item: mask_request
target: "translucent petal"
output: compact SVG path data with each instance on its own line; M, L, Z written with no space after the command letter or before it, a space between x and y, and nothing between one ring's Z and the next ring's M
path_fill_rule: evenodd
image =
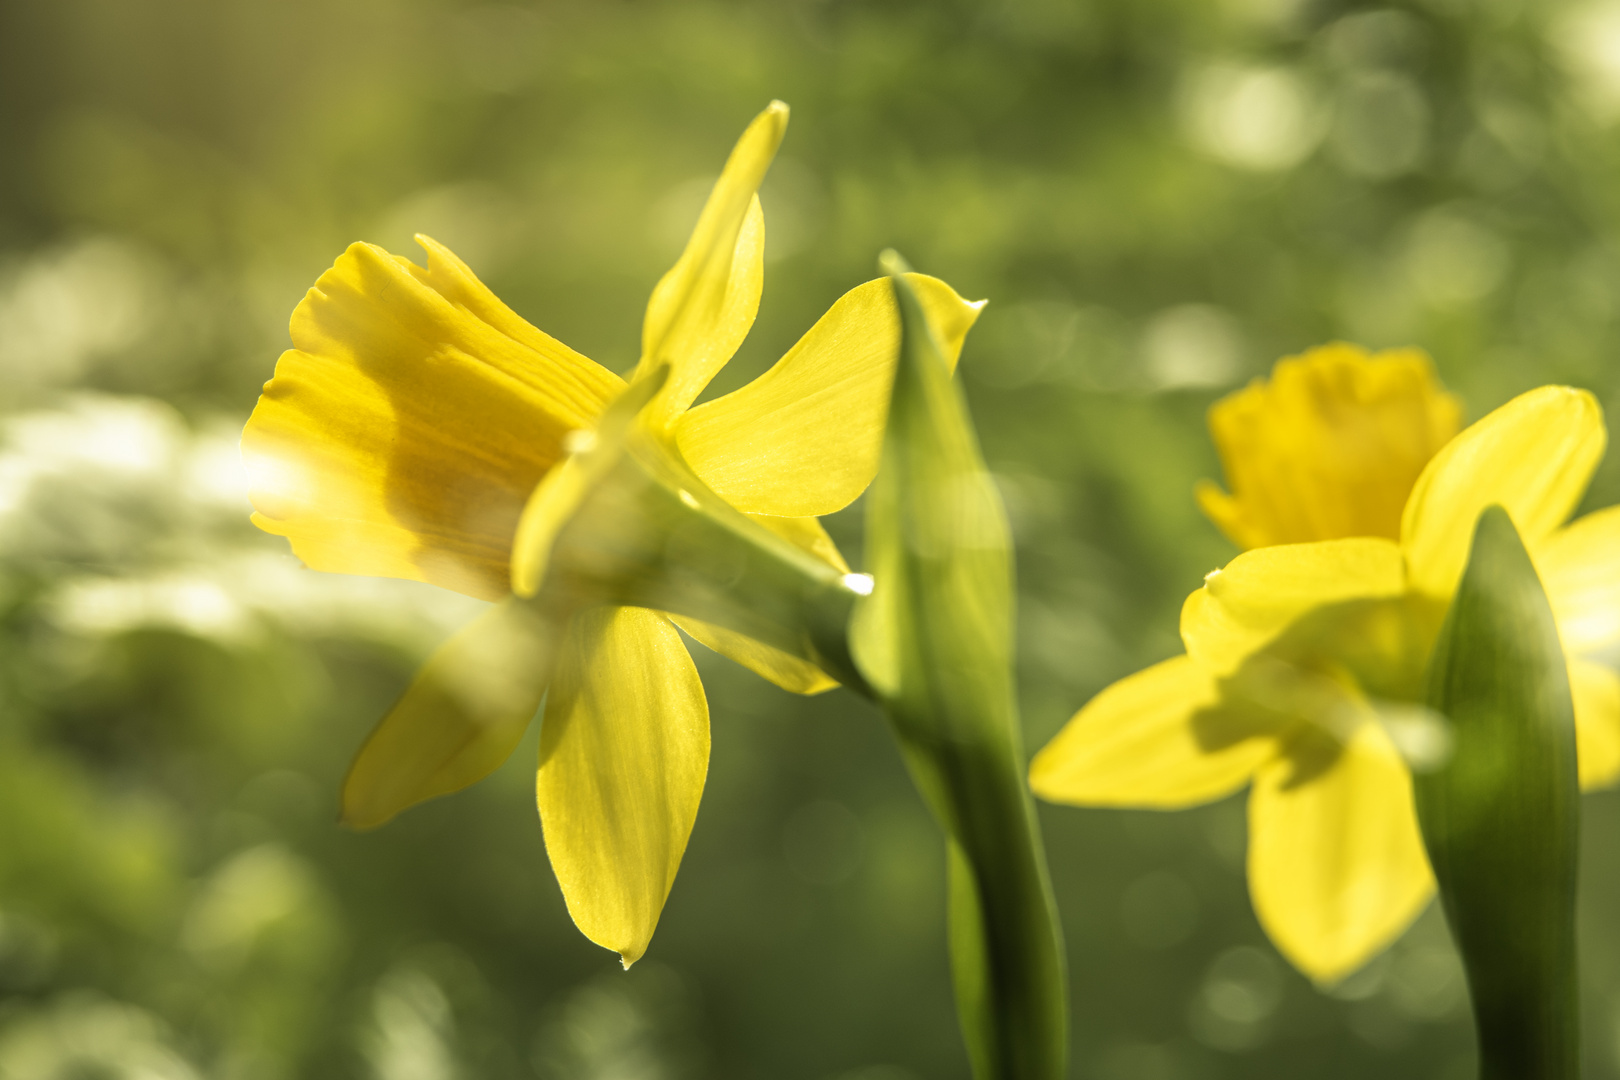
M1206 481L1196 490L1201 509L1236 543L1245 548L1361 536L1399 538L1402 509L1416 479L1430 458L1458 432L1461 404L1439 386L1427 355L1413 348L1371 353L1355 345L1336 342L1278 362L1269 380L1258 380L1210 408L1209 424L1232 495Z
M1435 456L1419 479L1403 514L1402 539L1413 587L1428 596L1450 597L1464 567L1475 522L1487 505L1502 504L1529 548L1534 552L1575 509L1602 454L1607 440L1600 406L1589 392L1549 385L1523 394L1469 427Z
M859 286L842 296L775 366L743 388L692 409L677 422L676 435L681 452L700 477L729 502L745 512L794 517L822 515L845 507L865 489L875 475L899 342L899 321L889 281L880 279ZM942 337L941 349L952 366L983 304L966 302L940 279L912 273L908 277Z
M493 600L505 595L511 538L526 497L559 456L566 432L589 425L624 384L617 376L530 326L504 306L447 249L420 237L430 259L425 270L371 245L354 244L321 278L292 315L291 332L296 348L283 354L243 434L242 447L258 527L289 538L298 557L317 570L410 578Z
M736 144L680 258L653 289L645 315L640 373L645 374L663 362L671 364L671 378L650 410L649 421L656 425L669 422L686 409L735 351L753 323L762 290L764 225L756 193L786 131L788 107L778 100L756 117Z
M1298 968L1317 982L1332 983L1351 973L1399 935L1421 911L1435 888L1417 822L1409 771L1380 725L1372 720L1361 724L1336 756L1326 762L1303 762L1297 754L1280 757L1258 770L1250 795L1248 873L1252 902L1260 922L1281 952ZM1301 745L1319 749L1319 741L1306 739Z
M1553 609L1563 645L1572 654L1615 651L1620 644L1620 507L1612 507L1581 517L1532 549L1536 567Z
M1251 655L1281 635L1293 622L1317 608L1346 601L1397 596L1405 589L1401 549L1391 541L1374 538L1358 538L1260 548L1241 554L1223 569L1210 573L1203 588L1189 596L1181 613L1181 634L1189 654L1217 675L1231 674Z
M691 618L671 616L672 621L699 642L790 692L807 695L820 693L835 687L839 684L813 664L732 631ZM850 568L816 517L788 518L749 514L751 519L847 573Z
M1274 732L1253 726L1246 717L1221 707L1215 679L1191 658L1180 656L1160 663L1111 685L1080 710L1034 758L1029 777L1034 793L1050 801L1084 805L1180 808L1216 799L1244 786L1260 765L1278 752Z
M362 829L381 825L403 810L427 799L459 790L488 775L506 759L522 737L541 702L550 675L556 628L519 601L507 600L485 612L440 647L419 672L406 693L369 736L350 769L342 793L343 822Z
M572 919L589 940L620 953L626 968L644 954L674 879L696 815L706 775L709 750L708 712L701 683L677 631L662 615L642 609L602 607L577 615L560 652L542 726L537 796L548 852Z
M753 513L746 515L752 520L845 573L851 569L834 542L816 516L785 517Z
M1569 665L1570 686L1574 702L1580 782L1583 789L1606 787L1620 780L1620 675L1608 666L1587 660L1573 659Z
M839 684L815 665L728 629L690 618L670 615L671 621L696 640L716 652L745 667L781 688L795 694L814 695L835 688Z

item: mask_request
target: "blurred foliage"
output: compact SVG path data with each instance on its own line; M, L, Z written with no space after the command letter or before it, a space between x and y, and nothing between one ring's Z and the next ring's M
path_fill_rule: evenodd
M428 649L476 606L422 586L312 575L248 524L233 446L304 289L355 238L410 254L415 230L450 244L530 321L613 368L631 365L647 290L672 260L736 131L773 96L795 107L788 141L764 191L771 260L759 326L716 390L759 372L888 246L990 305L962 356L963 382L1019 543L1021 690L1031 746L1109 680L1175 652L1179 601L1233 551L1195 511L1190 485L1218 471L1201 419L1209 402L1288 353L1330 338L1425 347L1475 416L1536 383L1573 381L1616 405L1620 307L1620 6L1608 1L1430 0L1377 8L1332 0L601 0L497 5L438 0L0 0L0 1031L0 1078L665 1078L698 1076L898 1080L966 1075L944 967L942 851L875 712L843 691L799 701L710 656L703 673L715 714L710 789L650 957L627 975L569 925L546 863L531 799L533 740L483 785L362 836L335 827L335 794L349 755ZM1074 977L1075 1076L1101 1080L1470 1075L1470 1040L1458 967L1436 912L1345 985L1322 993L1285 967L1263 939L1244 897L1241 799L1178 815L1043 810ZM1588 1077L1620 1075L1620 800L1589 796L1581 899ZM1601 471L1588 506L1620 500L1620 466ZM859 510L829 524L859 566Z

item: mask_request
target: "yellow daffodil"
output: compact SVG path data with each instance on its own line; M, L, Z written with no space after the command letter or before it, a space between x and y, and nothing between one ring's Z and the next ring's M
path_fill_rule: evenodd
M1329 983L1348 974L1400 933L1427 902L1435 888L1414 812L1411 772L1445 752L1445 721L1422 710L1424 672L1435 634L1466 562L1475 519L1492 503L1505 507L1530 551L1554 609L1574 691L1582 784L1590 788L1620 777L1620 678L1611 666L1620 645L1620 507L1567 523L1605 449L1601 409L1586 391L1547 386L1522 395L1455 436L1459 405L1438 387L1423 355L1409 350L1370 355L1349 345L1331 345L1279 363L1269 384L1259 381L1214 406L1211 422L1232 491L1203 486L1198 495L1208 515L1247 551L1210 576L1183 606L1180 631L1187 652L1113 684L1086 705L1033 761L1031 784L1046 799L1083 805L1179 808L1215 799L1250 784L1248 881L1256 913L1279 949L1312 978Z
M816 519L853 501L875 474L900 328L890 283L880 278L844 294L773 368L744 388L695 407L693 403L743 340L754 320L762 288L764 221L756 192L786 128L787 107L773 102L740 137L679 261L654 287L644 321L641 361L629 382L533 327L504 305L448 250L424 236L425 268L368 244L353 244L318 281L291 318L293 349L283 354L242 437L258 527L288 537L297 556L315 570L417 579L498 603L443 647L362 749L344 786L343 817L360 828L379 825L413 803L472 784L508 757L545 697L537 796L549 855L574 920L590 939L635 962L648 944L687 842L706 775L709 741L706 696L676 627L788 689L811 694L836 684L808 660L730 629L633 605L637 584L594 571L554 589L545 585L552 544L578 567L615 549L614 516L586 498L633 443L658 476L646 482L694 518L665 537L630 537L664 564L731 560L727 552L686 551L695 536L753 536L755 554L776 544L812 578L838 582L848 569ZM941 329L952 362L979 310L937 279L915 275L912 282Z

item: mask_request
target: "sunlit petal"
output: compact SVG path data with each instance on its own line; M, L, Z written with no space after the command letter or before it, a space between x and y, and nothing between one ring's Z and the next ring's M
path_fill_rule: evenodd
M1400 548L1390 540L1359 538L1259 548L1240 555L1224 568L1209 575L1203 588L1192 594L1184 604L1181 617L1181 634L1189 654L1219 676L1234 672L1245 659L1275 639L1296 620L1316 608L1345 601L1397 596L1404 590L1404 575Z
M577 616L561 648L542 726L537 796L548 852L571 916L589 940L620 953L627 967L644 955L686 847L705 781L709 751L708 711L698 674L676 630L663 616L641 608L596 608Z
M847 574L851 570L834 542L816 516L786 517L763 514L749 513L748 518Z
M1590 661L1575 659L1569 663L1570 685L1574 703L1580 783L1584 790L1609 786L1620 780L1620 674L1608 666Z
M863 491L875 474L899 341L899 322L890 282L880 278L845 293L772 369L743 388L693 409L680 419L676 428L679 449L701 478L726 499L743 511L792 517L828 514L844 507ZM965 302L948 284L931 277L912 273L908 277L941 337L942 352L953 367L983 303Z
M756 194L787 127L788 107L775 101L752 122L736 144L680 258L654 288L645 315L640 373L645 374L662 362L671 364L671 378L649 411L649 422L666 424L686 408L728 360L749 331L757 311L763 280L764 223Z
M815 665L730 630L691 618L670 616L677 625L699 642L790 692L807 695L821 693L839 684ZM850 567L816 517L789 518L750 514L752 520L846 573Z
M490 773L506 759L522 737L541 702L551 670L556 627L516 600L498 603L456 634L429 659L399 702L373 731L352 764L342 792L343 822L361 828L376 827L416 803L466 787Z
M671 620L694 639L716 652L745 667L781 688L795 694L814 695L835 688L839 684L815 665L725 628L691 618L671 615Z
M1589 392L1564 387L1548 386L1524 393L1468 428L1437 454L1418 480L1404 513L1401 535L1413 587L1429 596L1448 597L1455 588L1466 561L1476 520L1487 506L1500 503L1508 512L1527 546L1534 551L1568 517L1581 497L1606 445L1606 434L1600 406Z
M343 573L406 577L494 600L507 592L507 559L518 516L530 491L560 455L565 433L589 424L624 384L617 376L531 327L503 305L450 252L422 237L430 259L425 269L370 245L354 244L320 279L295 311L290 328L296 348L283 354L243 434L242 449L259 527L290 539L295 553L314 569Z
M1412 486L1429 459L1458 432L1461 404L1439 386L1427 355L1412 348L1370 354L1358 346L1335 342L1277 362L1270 380L1258 380L1210 408L1209 424L1232 495L1205 481L1196 491L1201 508L1234 542L1245 548L1361 536L1398 539L1402 510Z
M1250 795L1248 877L1256 915L1280 951L1312 979L1329 984L1349 974L1393 940L1421 911L1435 888L1418 826L1409 770L1379 723L1364 722L1325 768L1314 767L1291 755L1280 757L1258 770Z
M1216 799L1245 785L1258 767L1277 752L1275 733L1220 705L1215 679L1191 658L1181 655L1114 683L1094 698L1034 757L1029 778L1035 794L1051 801L1084 805L1180 808Z
M1613 650L1620 645L1620 507L1611 507L1585 516L1557 531L1531 553L1557 620L1560 638L1566 650L1575 655Z

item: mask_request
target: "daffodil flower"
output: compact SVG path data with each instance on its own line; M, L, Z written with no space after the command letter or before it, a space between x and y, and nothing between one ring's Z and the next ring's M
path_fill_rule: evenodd
M1436 633L1466 563L1474 522L1493 503L1505 507L1531 553L1554 610L1574 692L1582 785L1592 788L1620 777L1620 677L1610 665L1620 654L1620 507L1599 511L1566 525L1605 449L1601 409L1586 391L1548 386L1523 394L1455 436L1459 406L1436 385L1425 357L1410 351L1370 355L1336 344L1279 363L1269 384L1259 382L1216 405L1210 419L1233 492L1204 486L1198 494L1208 514L1247 551L1210 576L1182 607L1181 634L1187 652L1111 685L1084 707L1036 758L1030 776L1036 792L1049 800L1085 805L1179 808L1219 798L1248 784L1250 898L1265 930L1294 965L1322 983L1343 978L1399 934L1427 903L1435 888L1414 811L1411 772L1446 753L1446 721L1423 711L1424 673Z
M314 570L421 580L497 603L442 647L361 749L343 789L343 819L359 827L377 826L412 804L480 780L509 755L545 698L537 795L549 855L575 924L630 965L647 947L689 837L707 771L708 709L698 674L675 627L790 690L811 694L835 685L791 631L751 614L750 587L791 579L792 588L860 590L817 518L849 504L875 475L900 329L890 283L880 278L846 293L768 372L736 392L693 406L752 326L762 289L764 226L757 190L786 128L787 107L775 102L754 120L735 147L678 262L654 287L644 321L641 359L629 382L527 323L492 294L452 252L424 236L425 268L366 244L353 244L305 297L290 321L294 348L283 354L242 437L257 526L290 539L294 553ZM913 276L953 362L979 309L933 277ZM687 602L695 578L715 603ZM728 627L690 616L712 610L731 618Z

